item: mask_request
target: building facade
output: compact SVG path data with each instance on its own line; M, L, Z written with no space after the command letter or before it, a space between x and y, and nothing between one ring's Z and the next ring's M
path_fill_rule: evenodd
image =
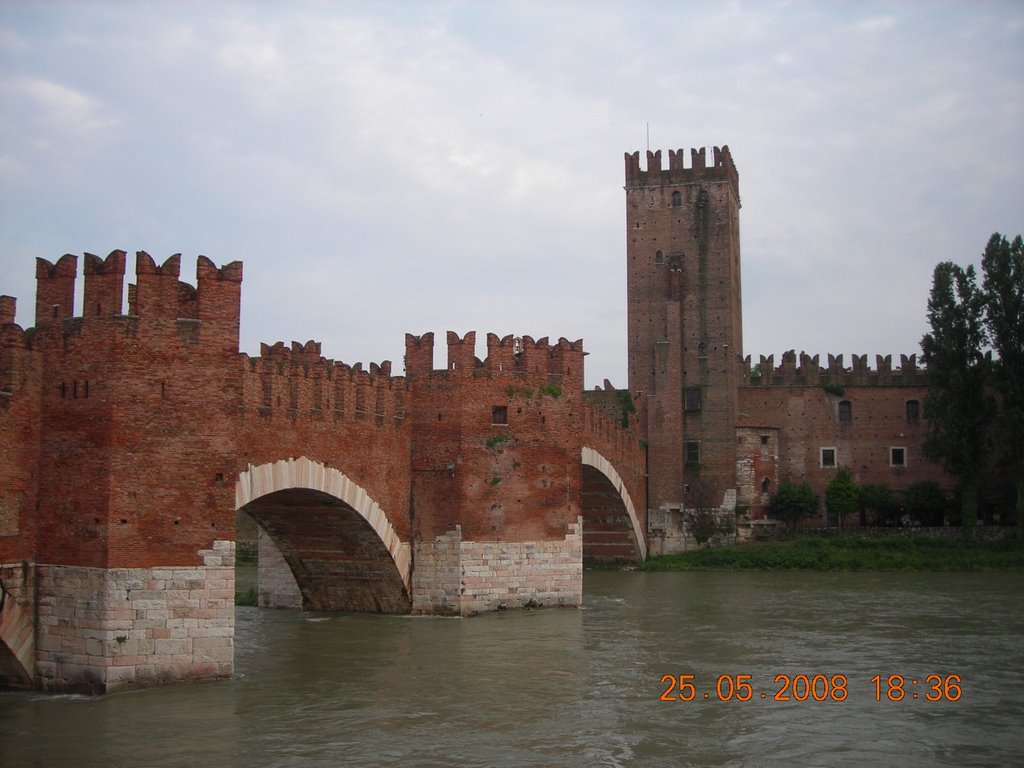
M848 365L842 355L829 355L824 366L818 357L786 351L777 367L773 355L753 364L743 351L739 174L728 147L669 151L666 168L661 151L648 151L644 169L638 151L625 156L629 389L640 413L640 428L647 447L650 535L670 550L685 545L680 530L686 509L714 507L755 519L763 517L770 497L782 481L807 481L820 499L840 466L848 468L858 483L880 483L898 492L918 480L934 480L950 488L951 478L923 456L925 379L913 355L903 356L895 369L890 357L877 356L871 369L866 355L853 355ZM828 524L823 508L811 524Z

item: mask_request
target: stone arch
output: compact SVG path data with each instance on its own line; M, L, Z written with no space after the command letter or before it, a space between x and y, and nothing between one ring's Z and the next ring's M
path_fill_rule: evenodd
M294 489L306 489L320 492L343 502L365 520L377 535L388 552L398 571L407 594L411 594L411 550L408 542L402 542L383 509L365 490L339 470L304 457L297 457L249 467L240 473L236 485L235 510L240 509L255 500L272 493Z
M647 554L646 540L643 529L628 491L621 477L613 465L597 451L584 445L581 452L581 456L584 467L591 467L607 479L619 496L629 520L630 530L641 561L646 560Z

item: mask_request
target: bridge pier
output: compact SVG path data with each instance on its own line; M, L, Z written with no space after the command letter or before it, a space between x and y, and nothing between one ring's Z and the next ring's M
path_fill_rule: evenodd
M234 601L234 541L215 541L212 549L199 552L204 565L114 569L48 564L34 568L38 597L33 601L28 594L12 609L13 595L8 594L3 612L5 628L19 611L27 622L35 611L34 668L22 681L25 686L51 691L101 693L123 688L179 681L230 677L233 667ZM5 683L18 684L8 673ZM7 635L3 645L11 647Z
M464 541L461 526L431 540L417 542L414 547L413 592L413 614L453 615L468 616L493 610L553 606L579 606L582 602L582 521L579 517L576 523L570 524L564 539L540 541Z

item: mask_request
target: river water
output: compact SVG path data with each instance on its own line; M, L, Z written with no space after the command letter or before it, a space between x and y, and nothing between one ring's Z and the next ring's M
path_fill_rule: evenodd
M15 692L0 693L0 766L809 766L1024 766L1024 578L1021 574L687 573L586 572L583 608L498 613L468 619L317 614L238 607L235 676L231 681L130 691L99 697L60 696ZM889 701L889 677L903 675L902 701ZM788 701L776 701L782 674L789 677Z

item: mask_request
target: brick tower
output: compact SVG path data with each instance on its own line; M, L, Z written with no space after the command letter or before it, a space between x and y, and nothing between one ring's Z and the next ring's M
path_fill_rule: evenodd
M647 170L640 169L639 151L625 156L627 239L628 341L629 388L640 407L642 429L648 444L649 506L717 507L732 496L735 486L738 362L742 352L738 174L728 147L714 148L713 162L709 166L705 149L692 150L689 168L684 163L684 150L669 151L669 167L663 170L661 152L647 152Z

